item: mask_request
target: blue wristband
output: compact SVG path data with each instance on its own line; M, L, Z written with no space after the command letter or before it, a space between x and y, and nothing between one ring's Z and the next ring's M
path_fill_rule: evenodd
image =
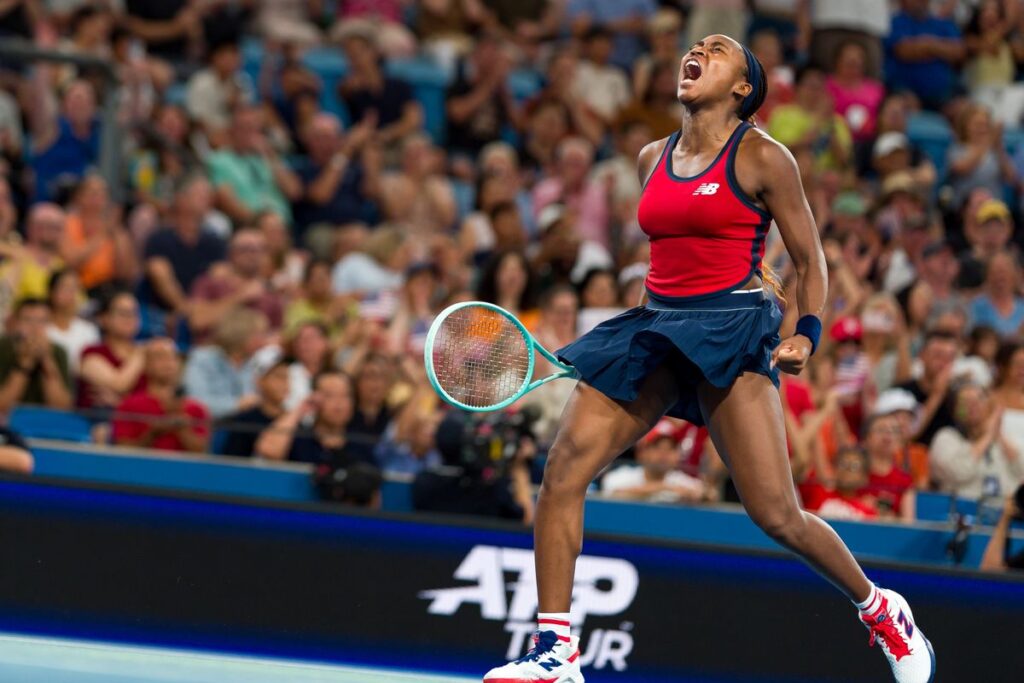
M813 355L818 345L822 329L822 324L819 318L813 315L804 315L798 321L796 326L795 333L805 336L810 340L812 345L811 354Z

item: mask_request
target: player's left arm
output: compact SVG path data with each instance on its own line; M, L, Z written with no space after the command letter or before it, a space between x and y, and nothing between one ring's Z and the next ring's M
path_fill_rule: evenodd
M797 164L791 153L781 144L762 134L753 139L741 169L752 169L756 182L757 193L750 193L761 199L777 224L796 273L796 301L800 315L813 315L821 318L825 309L828 287L826 262L815 221L804 192ZM811 355L811 341L803 335L795 335L782 342L775 352L776 363L780 370L798 375Z

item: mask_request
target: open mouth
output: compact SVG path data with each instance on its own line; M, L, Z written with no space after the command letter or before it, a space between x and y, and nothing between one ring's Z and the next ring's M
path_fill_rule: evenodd
M690 58L684 63L683 68L684 80L695 80L699 79L702 73L702 68L699 62L695 58Z

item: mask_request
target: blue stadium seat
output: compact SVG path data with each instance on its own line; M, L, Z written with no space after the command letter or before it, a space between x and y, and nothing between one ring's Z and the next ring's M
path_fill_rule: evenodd
M25 437L55 439L84 443L91 442L91 425L86 419L73 413L37 406L22 405L15 408L10 415L9 424L10 428Z

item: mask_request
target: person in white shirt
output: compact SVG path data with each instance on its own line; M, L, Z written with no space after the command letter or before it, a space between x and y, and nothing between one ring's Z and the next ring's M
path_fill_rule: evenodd
M611 31L603 27L595 26L586 35L584 46L584 58L578 64L574 81L573 94L584 101L593 112L608 126L615 120L619 112L631 99L630 88L624 71L610 64L613 44Z
M682 433L671 420L663 418L636 446L637 465L622 465L605 475L601 484L601 490L608 497L626 500L675 503L700 501L705 498L705 487L703 482L678 470L682 457L680 446Z
M99 331L95 324L79 316L79 310L84 296L78 276L74 270L58 270L51 276L49 286L49 299L52 311L50 324L47 329L47 336L51 342L63 348L67 353L69 369L73 377L77 377L81 353L88 346L99 343L100 339Z

